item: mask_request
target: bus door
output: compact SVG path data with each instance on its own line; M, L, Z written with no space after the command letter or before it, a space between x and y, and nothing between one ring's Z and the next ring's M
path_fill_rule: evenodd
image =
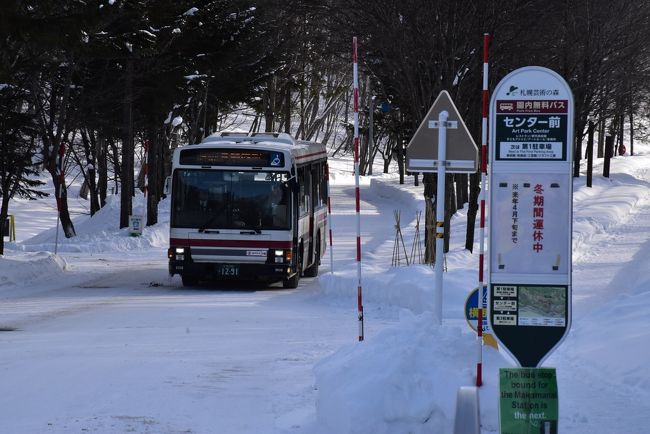
M312 178L309 165L298 168L298 226L298 241L302 240L303 248L301 252L303 264L311 262L313 222L312 180Z

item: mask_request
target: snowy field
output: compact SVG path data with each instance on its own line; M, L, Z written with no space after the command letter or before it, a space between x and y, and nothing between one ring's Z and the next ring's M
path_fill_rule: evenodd
M345 159L332 161L333 271L326 252L318 278L301 280L298 290L225 285L183 289L178 276L167 276L168 202L160 203L160 222L137 239L118 229L119 197L111 197L107 206L91 219L85 214L85 201L70 199L78 237L65 240L60 232L55 256L56 216L53 198L36 201L13 200L9 212L16 215L17 242L6 244L0 267L0 433L198 433L251 434L452 433L457 388L475 384L476 338L464 319L463 304L477 283L478 255L464 251L465 209L454 215L444 288L443 326L436 326L433 317L433 271L425 265L390 267L394 240L394 210L400 210L407 252L411 252L416 212L424 207L420 186L399 185L395 173L362 179L362 235L365 342L357 343L354 189L351 161ZM637 155L614 158L611 179L602 178L602 159L596 162L593 188L586 188L584 176L574 180L573 326L566 340L544 363L558 370L560 432L576 434L642 434L650 431L650 347L650 171L650 146L636 145ZM497 394L498 368L513 366L503 354L485 346L484 385L480 391L482 433L498 433Z

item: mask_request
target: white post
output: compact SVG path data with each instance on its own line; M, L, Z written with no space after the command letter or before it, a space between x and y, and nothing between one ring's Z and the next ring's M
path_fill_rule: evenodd
M436 233L435 256L435 263L434 267L435 275L435 297L436 313L438 325L442 325L443 309L443 294L443 274L444 227L445 193L446 157L446 137L447 121L449 114L446 110L439 113L438 122L438 153L437 176L436 213Z

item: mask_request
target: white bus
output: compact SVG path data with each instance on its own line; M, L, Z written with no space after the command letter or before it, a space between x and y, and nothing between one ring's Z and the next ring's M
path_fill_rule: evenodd
M184 286L195 286L200 280L243 279L257 279L269 282L282 281L284 288L296 288L301 276L313 277L317 275L320 261L326 249L327 199L328 194L326 149L322 144L296 140L286 133L230 133L222 132L207 137L199 144L177 148L173 155L171 185L170 245L168 253L170 275L180 274Z

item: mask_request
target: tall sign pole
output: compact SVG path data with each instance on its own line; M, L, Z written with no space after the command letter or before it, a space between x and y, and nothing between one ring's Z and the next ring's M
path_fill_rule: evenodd
M353 83L354 129L354 162L355 182L356 204L356 258L357 268L358 294L358 312L359 332L358 341L364 341L364 321L363 314L362 291L361 256L360 214L360 183L359 146L359 106L358 102L359 94L358 77L357 54L357 38L353 37Z
M496 86L491 100L489 205L490 213L489 229L490 255L488 264L489 306L489 325L500 343L521 367L537 368L567 335L571 323L572 247L572 160L574 105L571 90L563 78L553 71L542 67L530 66L511 72Z
M448 92L442 91L438 96L412 138L406 150L407 167L410 172L437 172L436 215L436 246L434 270L435 274L435 288L434 292L436 320L438 324L442 323L443 276L444 248L445 173L475 173L478 169L478 149L450 96Z
M442 325L442 305L443 277L444 233L445 190L446 160L447 136L447 128L452 126L448 124L449 113L446 111L439 112L438 122L432 122L430 127L434 128L438 128L438 159L437 182L436 205L436 224L435 263L434 267L435 281L434 295L435 300L437 323Z

